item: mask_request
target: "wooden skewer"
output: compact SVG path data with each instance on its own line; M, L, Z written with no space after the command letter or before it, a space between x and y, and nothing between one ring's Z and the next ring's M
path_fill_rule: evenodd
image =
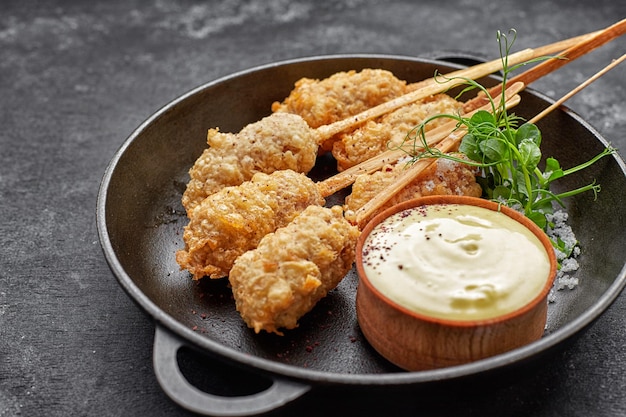
M357 210L355 217L355 221L360 229L373 217L374 213L401 190L414 180L422 172L428 168L431 164L436 163L436 158L421 159L416 162L398 176L391 185L386 188L363 206ZM461 140L465 134L467 129L463 126L453 132L447 137L436 145L435 148L444 153L449 151L455 147ZM518 105L521 99L517 94L506 101L506 108L508 109Z
M593 33L582 41L571 46L560 54L561 59L552 59L544 61L535 66L532 71L527 71L512 78L508 81L513 82L520 81L527 85L547 74L550 73L572 61L609 42L614 39L618 38L626 33L626 18L602 30Z
M420 82L420 87L416 90L364 111L356 115L336 122L331 124L318 127L317 129L322 138L330 138L336 134L349 129L364 122L391 112L397 109L432 95L440 93L447 89L452 88L465 82L462 78L452 78L460 76L451 74L462 74L463 77L473 79L480 78L501 70L502 68L502 63L500 59L473 66L464 70L459 70L447 75L451 80L444 82L437 82L434 77ZM514 61L519 63L532 58L534 54L532 49L527 49L510 56Z
M581 35L570 38L547 45L534 48L537 56L545 56L560 52L585 41L602 33L605 30L603 29Z
M317 186L323 196L327 197L348 186L354 182L359 175L372 173L382 168L384 165L394 163L406 155L415 148L415 144L411 144L411 149L403 148L389 150L381 153L369 159L347 169L333 176L319 182ZM457 128L457 120L451 120L425 133L427 145L435 145L450 135L453 130ZM519 82L510 85L505 92L507 99L512 97L520 92L525 88L524 84ZM464 114L464 117L471 117L471 115L480 110L490 110L492 104L488 103ZM499 102L499 96L495 102Z
M331 138L335 135L367 121L376 118L419 100L465 83L465 79L478 79L503 69L503 61L499 58L491 61L451 72L445 75L430 78L414 84L419 86L416 90L364 111L354 116L326 125L321 126L316 129L319 143ZM596 31L535 48L528 48L510 55L508 59L508 65L515 65L545 55L562 52L568 48L595 37L605 31ZM527 84L529 83L519 80Z
M552 111L563 104L564 102L583 89L599 78L607 72L613 68L618 65L626 59L626 53L619 58L615 60L582 83L565 95L548 107L531 119L530 118L529 123L536 123Z

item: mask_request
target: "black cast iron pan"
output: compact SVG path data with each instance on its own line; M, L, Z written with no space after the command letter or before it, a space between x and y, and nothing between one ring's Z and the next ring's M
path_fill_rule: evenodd
M590 168L558 184L564 189L572 189L596 180L603 186L597 200L591 192L567 200L570 223L582 245L581 267L577 274L581 284L574 290L559 291L556 302L550 304L546 334L541 340L517 350L467 365L424 372L404 372L385 361L370 347L360 332L355 315L354 298L358 279L353 271L301 321L299 328L286 332L284 336L256 334L245 326L237 312L226 280L204 280L193 282L187 272L179 270L174 258L175 251L183 246L182 233L186 220L180 199L188 178L188 170L206 146L206 130L211 127L233 132L269 114L271 102L287 97L297 79L304 77L323 78L339 71L369 67L388 69L401 79L416 81L431 77L436 69L444 73L459 67L434 60L380 55L341 55L300 59L268 65L241 72L203 85L168 104L147 120L129 137L113 158L103 178L97 204L97 222L104 254L121 287L155 320L154 363L157 379L167 394L186 409L208 415L254 415L275 409L303 395L313 386L416 388L441 381L456 380L508 369L516 365L535 360L580 332L605 311L626 284L626 203L623 192L626 187L625 165L618 155L604 158ZM260 392L236 397L206 393L190 384L180 371L177 354L184 346L197 349L227 365L262 374L269 382ZM607 143L596 131L570 110L554 111L539 123L544 136L543 155L556 157L566 169L600 153ZM550 100L528 88L514 113L529 119L550 104ZM311 176L319 179L335 172L333 160L321 158Z

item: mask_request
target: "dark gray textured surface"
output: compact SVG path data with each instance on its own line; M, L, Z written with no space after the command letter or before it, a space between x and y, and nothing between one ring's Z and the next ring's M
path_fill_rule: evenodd
M0 416L132 415L167 416L189 415L164 396L155 379L151 361L154 325L121 290L102 257L95 226L95 204L99 183L107 163L129 134L148 116L170 100L200 84L235 71L278 60L311 55L362 52L420 55L436 51L471 52L490 59L497 57L495 31L517 28L517 48L536 46L601 28L626 16L626 5L610 0L571 2L505 1L488 4L473 0L444 2L306 1L273 0L264 2L229 1L219 2L130 1L88 2L60 1L3 1L0 17L0 284ZM626 412L626 298L623 294L588 331L534 372L511 384L510 374L482 389L462 385L446 392L377 396L355 391L316 390L274 415L421 415L520 416L625 416ZM625 154L626 88L624 67L618 67L567 103ZM598 50L532 85L536 89L556 99L625 51L624 38ZM200 366L198 358L189 358L190 368Z

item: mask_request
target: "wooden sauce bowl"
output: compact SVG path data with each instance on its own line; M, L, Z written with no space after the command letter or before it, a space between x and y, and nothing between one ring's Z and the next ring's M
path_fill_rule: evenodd
M547 235L529 219L519 212L491 201L479 198L459 196L429 196L406 201L389 208L375 217L364 227L356 247L356 268L360 279L356 296L357 319L363 334L375 350L392 363L406 370L413 371L425 370L459 365L497 355L523 346L541 338L544 332L547 319L547 297L556 275L557 263L553 247ZM418 313L391 300L371 283L365 272L363 255L364 245L368 236L379 223L390 216L403 210L431 204L459 204L472 205L501 212L520 223L538 237L547 253L550 267L541 291L520 308L505 314L483 319L471 320L441 319Z

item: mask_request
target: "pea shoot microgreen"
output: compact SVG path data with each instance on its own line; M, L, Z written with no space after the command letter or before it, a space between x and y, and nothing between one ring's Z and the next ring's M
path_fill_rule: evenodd
M470 79L463 79L466 86L459 95L474 89L479 89L489 97L492 112L481 110L468 117L457 114L445 114L429 117L409 133L401 147L408 143L412 148L409 152L412 163L422 158L446 158L478 167L482 173L476 178L483 190L483 196L519 210L545 231L552 226L545 216L554 212L554 202L563 207L563 199L588 191L593 192L596 198L601 186L595 182L573 190L557 193L551 191L550 186L554 181L589 167L600 159L615 152L615 148L609 147L588 161L569 169L563 169L555 158L550 157L545 160L544 169L540 169L542 154L540 147L542 139L541 132L537 126L516 115L507 113L504 93L508 76L520 66L543 59L553 59L559 57L543 57L514 66L509 67L507 60L515 38L515 31L511 30L514 39L510 42L507 35L498 32L498 41L503 62L502 100L496 105L485 87ZM438 117L457 120L457 129L464 126L467 130L460 143L459 150L466 157L461 157L443 153L436 148L428 145L425 134L425 126ZM558 239L552 243L560 252L569 252L573 248Z

